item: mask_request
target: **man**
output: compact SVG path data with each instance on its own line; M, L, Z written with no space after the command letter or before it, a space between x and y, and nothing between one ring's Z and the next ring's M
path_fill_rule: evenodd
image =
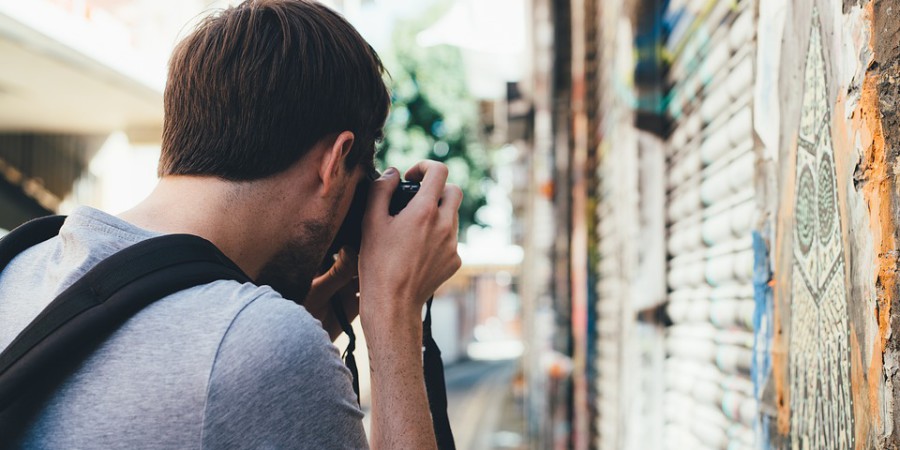
M361 319L372 361L372 448L428 449L436 447L422 375L421 311L426 298L459 268L456 233L461 190L446 183L447 167L433 162L421 162L404 175L422 183L420 191L398 216L388 215L388 201L401 176L391 168L371 185L358 264L359 301L355 301L356 256L344 250L328 274L314 277L347 212L357 183L372 169L374 148L390 102L378 56L343 18L318 3L297 0L251 0L207 19L173 52L165 95L165 119L159 184L147 200L117 217L84 207L71 213L59 236L21 253L0 276L0 349L4 348L52 299L100 261L136 242L161 234L190 233L211 241L257 283L220 281L188 289L155 302L126 322L41 403L13 446L31 448L359 448L368 447L349 374L331 340L340 333L329 314L328 300L337 293Z

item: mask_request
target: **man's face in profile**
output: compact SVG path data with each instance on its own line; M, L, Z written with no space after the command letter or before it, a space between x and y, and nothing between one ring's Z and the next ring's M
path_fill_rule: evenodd
M299 303L306 298L314 278L321 268L324 259L331 256L326 254L349 210L357 185L361 182L368 182L369 172L379 174L372 169L363 169L364 165L358 165L355 169L338 182L342 187L332 190L330 203L335 207L324 210L318 219L305 221L300 225L298 235L292 237L287 244L265 264L256 281L260 284L269 285L284 297Z

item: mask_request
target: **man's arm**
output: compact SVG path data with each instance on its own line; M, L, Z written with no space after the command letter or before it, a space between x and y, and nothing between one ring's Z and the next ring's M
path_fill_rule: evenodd
M404 210L392 218L387 212L390 198L399 181L399 173L392 168L372 184L364 226L363 243L359 258L360 280L360 315L370 354L372 386L372 412L371 447L378 450L399 448L437 449L424 382L422 360L422 308L428 297L461 266L457 251L458 210L463 195L458 187L446 184L448 172L445 165L425 160L406 172L406 179L422 182L420 190Z

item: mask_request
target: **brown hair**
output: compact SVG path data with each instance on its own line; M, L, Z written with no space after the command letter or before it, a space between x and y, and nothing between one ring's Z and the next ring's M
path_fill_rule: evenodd
M390 104L390 96L383 79L384 68L377 54L345 19L323 5L306 0L250 0L207 18L176 47L171 58L164 98L164 125L159 175L209 175L233 181L255 180L279 173L297 161L316 143L328 136L348 129L355 134L355 142L347 158L348 170L360 163L372 166L375 142L379 138Z

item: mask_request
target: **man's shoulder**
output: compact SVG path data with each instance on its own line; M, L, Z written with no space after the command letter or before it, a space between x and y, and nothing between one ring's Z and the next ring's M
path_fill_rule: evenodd
M286 300L273 291L258 296L246 305L235 317L221 341L209 378L203 433L204 447L258 447L263 446L309 448L364 448L368 446L361 425L362 414L352 390L350 374L321 324L302 307Z
M173 298L175 304L165 314L192 314L191 310L208 316L206 320L220 322L220 338L211 374L211 378L228 377L242 378L245 383L262 373L281 373L294 376L303 375L307 370L328 366L344 369L339 353L319 321L303 307L285 298L268 286L257 286L251 283L241 283L230 280L221 280L192 288L174 295L196 305L179 312L179 298Z
M233 316L225 336L238 333L250 335L243 336L242 344L247 345L261 344L267 342L281 343L284 339L309 341L313 337L327 339L327 335L321 325L304 307L284 298L269 286L258 286L251 283L241 283L231 280L220 280L204 285L195 287L178 294L187 297L200 297L212 302L229 304L227 313Z
M218 280L179 291L155 302L130 319L116 334L118 348L140 348L151 347L150 351L162 354L168 352L187 353L206 361L208 365L204 370L216 377L229 370L284 370L277 364L282 360L312 359L318 361L331 356L338 360L337 352L320 323L301 306L284 298L270 287L228 280Z
M257 345L283 345L300 341L310 343L322 343L319 338L324 338L331 344L319 321L310 315L304 307L284 298L269 286L258 286L252 283L242 283L232 280L219 280L214 282L193 287L172 295L163 302L169 304L164 308L176 310L167 313L183 314L193 310L198 314L219 316L220 320L224 319L229 321L222 337L223 342L232 335L240 335L240 339L234 344L246 347Z

